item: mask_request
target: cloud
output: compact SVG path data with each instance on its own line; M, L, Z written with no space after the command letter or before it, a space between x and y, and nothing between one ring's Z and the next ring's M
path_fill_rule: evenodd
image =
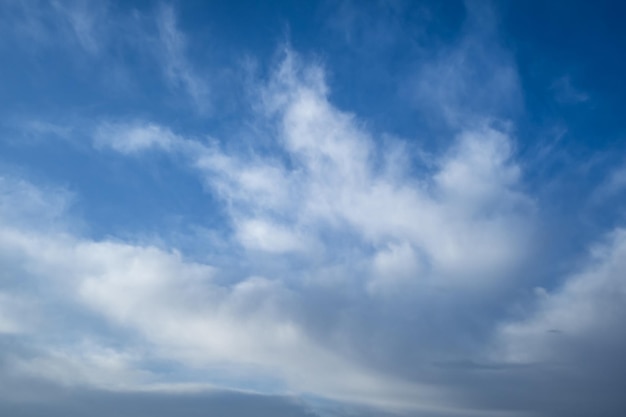
M153 124L144 125L130 124L115 125L108 123L100 125L95 133L95 142L96 146L106 146L124 154L131 154L152 148L161 148L167 151L175 142L181 140L169 130Z
M585 102L589 100L589 95L573 86L570 76L564 76L559 78L552 83L551 88L557 102L565 104L577 104Z
M281 253L296 251L300 251L306 249L306 244L299 236L288 229L272 223L266 220L256 219L241 222L238 226L238 239L246 248L255 249L259 249L266 252Z
M544 362L553 363L571 362L576 363L584 359L579 356L596 344L596 349L615 349L626 342L620 332L614 333L626 313L623 307L626 296L626 281L622 273L626 259L626 231L617 228L610 235L605 242L592 248L590 259L581 271L565 279L562 286L552 291L547 291L541 288L537 289L537 305L528 318L510 323L502 327L501 332L506 345L504 353L507 361L526 363ZM602 355L593 357L601 361Z
M186 55L186 44L185 35L179 30L177 26L175 13L172 7L163 5L159 9L156 15L156 21L160 40L159 51L167 80L176 88L180 88L188 94L193 100L196 106L202 111L206 110L210 103L208 98L209 90L207 82L198 74L189 61Z
M484 119L507 120L522 109L523 101L520 82L513 56L500 42L497 30L497 19L491 7L484 3L470 1L465 3L467 16L455 41L442 47L428 49L430 55L419 61L411 84L411 97L417 109L435 121L449 128L462 129L475 124L484 123Z
M13 356L10 368L11 373L27 379L29 378L46 381L70 388L84 386L117 391L131 389L140 382L148 380L151 373L134 369L133 362L138 361L127 353L89 343L83 342L71 347L54 347L33 357Z
M101 47L101 39L102 30L100 27L107 19L105 7L96 8L87 6L88 2L82 1L56 1L52 3L54 9L68 24L75 38L82 48L91 54L97 54Z
M31 55L52 60L46 75L51 82L41 84L46 88L67 83L68 79L58 76L71 70L77 84L67 88L84 89L83 83L92 74L98 74L91 80L93 91L104 92L105 104L119 96L132 102L137 99L132 93L160 90L164 90L176 98L184 96L184 104L203 114L212 108L211 84L207 75L213 72L206 66L200 67L201 62L188 51L188 38L179 28L174 9L167 4L145 5L132 5L129 9L118 7L109 1L96 4L82 0L56 0L51 2L18 2L3 4L0 10L0 20L3 24L3 31L8 55L23 68L33 69L31 59L23 60L23 55ZM20 45L19 51L10 51L12 42ZM164 81L150 84L155 74ZM123 102L116 102L116 106L124 106Z
M489 351L490 360L501 365L503 370L500 378L494 377L484 378L483 383L508 402L515 396L540 415L561 416L583 416L592 413L615 415L626 405L620 393L626 364L619 353L626 347L626 339L621 328L625 315L626 281L623 274L626 251L626 232L618 227L598 244L591 246L589 254L570 275L564 277L555 289L535 288L535 298L513 317L496 327L494 343ZM500 390L493 386L504 381L510 385L514 391Z
M67 228L70 224L66 220L65 216L74 199L73 193L65 188L50 186L36 186L25 180L8 176L0 176L0 219L3 223L26 229L42 230L51 229Z
M284 46L268 72L247 85L251 111L238 119L250 141L225 132L188 133L169 121L101 116L92 129L94 160L133 163L146 159L170 157L173 168L198 176L215 206L200 209L224 212L226 219L209 232L225 236L218 244L207 238L193 250L206 256L192 258L166 238L92 237L74 227L72 191L0 176L0 380L4 399L22 393L33 415L41 415L34 388L54 398L61 385L69 396L51 404L59 414L83 413L85 401L107 404L111 414L154 413L147 402L160 401L159 414L190 403L193 411L221 410L209 393L216 387L301 396L313 403L331 400L366 408L371 415L386 412L402 415L582 415L619 409L623 382L622 335L626 233L618 228L584 260L569 264L573 272L549 278L560 285L533 288L546 270L539 255L542 201L534 198L518 155L514 130L505 118L520 106L520 85L512 58L496 40L493 16L473 4L464 31L451 47L433 52L432 60L419 63L416 77L408 87L420 111L435 114L454 133L435 151L376 133L362 118L336 105L323 67ZM135 20L143 25L150 19L157 26L136 45L150 45L172 90L184 92L199 107L206 105L211 91L188 53L188 38L178 25L174 9L164 6ZM62 3L74 37L90 55L107 50L94 21ZM263 404L288 415L312 415L306 406L281 397L263 400L235 395L244 404ZM75 135L78 130L43 124L31 126L36 134ZM0 410L18 410L20 400L0 401ZM253 413L229 403L228 413ZM615 193L622 188L621 173L615 170Z
M216 339L168 335L167 340L178 340L236 364L241 359L274 369L293 389L395 407L439 407L418 372L432 361L457 356L467 347L449 348L450 340L469 338L478 329L463 318L463 311L496 307L504 293L521 278L520 269L529 256L535 208L532 200L521 189L521 169L514 161L514 144L508 133L486 123L460 133L450 149L432 158L419 177L410 175L398 153L401 143L388 143L384 149L352 114L339 110L330 103L322 68L307 64L289 50L270 78L256 89L260 103L256 124L269 124L275 136L260 141L273 143L276 151L266 154L259 149L225 150L217 140L207 141L183 136L151 123L105 124L108 135L95 135L100 150L107 146L124 154L153 150L164 152L194 168L227 209L232 223L232 241L245 250L243 259L257 273L265 271L274 278L248 278L216 297L227 306L244 295L267 300L252 320L246 317L245 335L239 334L240 321L213 322L216 312L206 311L202 320L181 315L171 323L185 322L199 329L207 325ZM94 305L111 306L120 301L120 288L104 286L101 294L110 294ZM428 328L430 309L447 310L437 331ZM325 375L332 369L343 369L342 377L332 384ZM254 256L259 251L278 262L269 267ZM388 311L384 317L371 322L371 309ZM166 335L166 320L149 333ZM383 373L374 372L369 363L380 360ZM317 297L334 299L336 304L330 308ZM315 372L303 365L304 357L315 366ZM410 363L409 373L396 368ZM254 350L241 350L253 340ZM425 392L422 400L407 399ZM294 375L307 374L306 382ZM389 333L390 322L398 329ZM320 308L330 309L319 317ZM467 307L453 309L459 302ZM136 323L145 330L148 323ZM153 301L160 307L166 301ZM158 317L156 310L147 316ZM142 305L134 300L129 306ZM139 317L140 311L127 316Z
M595 188L592 196L591 201L598 203L603 203L610 199L617 197L626 189L626 164L622 163L608 172L604 181Z
M263 111L260 117L276 119L278 154L264 158L259 152L228 154L213 145L176 135L167 129L152 124L105 126L110 133L105 141L99 128L96 140L100 147L105 143L123 153L149 148L156 148L186 156L220 198L227 202L240 239L245 246L284 251L288 245L297 250L307 240L317 243L324 239L318 233L352 233L360 243L383 247L400 242L410 243L427 258L430 271L424 271L425 275L439 276L441 286L466 280L470 286L477 285L475 279L499 276L501 269L511 267L523 257L526 232L533 213L533 202L521 192L519 167L511 161L512 143L506 132L484 125L460 134L451 150L431 163L437 168L421 178L411 178L406 174L393 174L399 164L395 151L377 148L374 139L360 127L354 116L334 108L329 102L321 68L305 66L289 53L261 93ZM331 242L321 242L330 248Z
M52 2L8 3L3 5L0 15L6 25L7 35L15 38L27 48L55 48L59 46L67 52L75 50L78 45L78 51L94 57L100 54L110 41L108 21L110 20L109 11L105 4L93 5L83 1L61 0Z
M206 392L182 393L147 392L122 392L100 391L83 388L71 391L43 384L34 387L22 381L11 381L20 388L27 388L37 396L36 400L26 399L19 395L9 398L2 398L0 405L0 413L7 415L20 415L26 417L61 416L68 417L79 417L88 414L93 416L130 415L137 417L162 417L174 415L184 410L185 415L190 417L203 416L207 414L226 415L237 417L250 417L262 415L270 415L278 417L318 417L306 405L294 398L288 397L256 395L252 393L220 391L215 390Z
M31 300L25 299L12 294L6 294L0 291L0 335L10 334L19 334L30 327L29 325L27 317L32 315L32 307L29 305Z
M71 340L53 344L53 334L60 323L44 318L52 312L64 311L77 321L95 314L116 327L135 331L152 346L150 356L174 361L192 369L205 369L221 381L237 381L242 373L250 378L279 378L300 389L340 398L362 398L364 393L371 393L368 402L386 403L390 394L407 403L414 393L412 388L367 370L310 339L296 318L298 296L280 281L256 276L248 277L229 285L216 283L216 272L212 267L183 260L178 253L108 241L94 241L56 233L44 234L19 230L3 223L0 235L0 246L6 264L11 266L13 275L20 278L19 284L6 283L5 293L9 298L23 289L38 287L47 292L45 303L40 306L41 323L27 331L45 343L36 357L14 360L13 371L71 385L86 384L94 387L112 389L139 387L159 381L151 372L143 372L141 364L111 346L97 344L89 348L79 345L70 350ZM81 339L103 336L83 324L80 328ZM14 332L10 321L4 330ZM330 369L342 373L336 376Z

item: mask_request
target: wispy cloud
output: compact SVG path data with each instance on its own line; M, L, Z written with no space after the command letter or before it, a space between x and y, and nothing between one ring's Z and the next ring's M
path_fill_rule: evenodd
M102 46L102 37L108 35L103 27L107 19L106 7L95 8L85 1L54 1L52 5L54 9L67 23L77 41L85 51L91 54L98 54Z
M186 49L186 42L185 35L178 29L174 9L171 7L163 5L159 9L156 16L160 42L159 47L159 52L161 56L161 61L165 71L165 75L173 87L181 89L192 98L195 104L200 111L207 111L210 107L210 92L207 81L199 75L187 58Z
M110 40L110 32L108 11L105 4L94 5L84 1L61 1L46 2L19 2L3 5L0 17L4 21L7 38L15 40L25 46L39 48L56 48L63 49L67 52L75 49L93 56L98 55Z
M570 76L564 76L559 78L552 83L551 88L557 101L566 104L577 104L585 102L589 100L589 95L583 91L575 87L572 82Z
M82 0L57 0L49 3L41 2L17 3L3 6L0 12L0 19L4 23L3 31L7 40L21 45L24 50L33 54L52 54L59 63L68 62L84 71L94 71L101 78L100 82L106 90L115 89L119 95L142 88L146 74L157 74L163 82L157 86L175 96L183 95L185 106L206 115L213 106L209 78L211 71L207 66L198 67L192 58L186 35L179 28L174 8L165 4L143 7L134 6L126 10L105 2L96 5ZM132 56L131 61L125 56Z
M419 111L426 112L429 117L456 129L483 123L485 119L506 120L521 110L523 103L521 85L512 54L500 44L497 34L497 20L492 9L484 4L477 2L467 2L466 11L468 15L463 24L461 32L452 44L433 50L433 55L419 62L418 69L412 81L413 88L408 90Z

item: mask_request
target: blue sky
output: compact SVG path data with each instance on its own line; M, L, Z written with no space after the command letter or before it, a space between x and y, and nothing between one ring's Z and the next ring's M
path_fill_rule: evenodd
M6 1L0 5L0 367L0 414L35 416L140 416L203 415L325 417L372 416L622 416L624 408L626 320L626 126L622 116L626 107L624 5L617 1L523 2L452 1L170 2Z

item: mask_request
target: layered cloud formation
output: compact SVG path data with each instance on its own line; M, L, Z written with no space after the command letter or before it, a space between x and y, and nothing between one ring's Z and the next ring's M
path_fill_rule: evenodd
M626 346L621 324L626 314L626 233L619 222L580 238L578 251L560 243L551 223L556 205L545 195L551 188L533 182L533 173L549 150L529 158L514 122L523 106L521 81L514 60L498 40L494 11L471 3L457 38L436 54L426 53L406 83L414 111L431 119L430 131L437 144L385 133L362 116L336 105L328 71L333 68L283 42L262 71L250 56L239 60L242 71L226 76L218 66L202 72L188 53L194 41L179 25L175 9L161 5L147 12L58 2L38 14L21 4L3 6L3 20L15 18L14 37L50 53L44 34L63 39L74 60L112 61L115 82L141 97L153 82L165 104L144 103L120 93L129 109L79 111L57 123L4 113L3 138L8 155L0 168L0 372L0 409L42 415L38 404L51 402L60 415L73 415L88 401L121 404L110 413L136 416L178 410L253 416L256 407L278 416L408 415L423 416L536 415L540 416L619 415L625 366L621 353ZM46 149L51 143L66 150L71 181L54 181L58 166L22 158L15 149ZM588 204L597 206L621 193L620 165L596 183ZM160 73L144 85L138 82L147 62L160 63ZM178 119L166 117L170 95L185 103ZM135 64L125 67L120 56L141 50ZM590 96L580 92L567 101L567 106L586 102ZM238 93L225 102L220 79ZM156 220L172 208L191 215ZM146 207L127 224L119 212L136 213L137 207ZM28 169L32 164L51 176L43 179ZM155 401L164 403L159 411L146 405ZM60 387L71 394L58 401ZM99 180L86 180L96 168Z

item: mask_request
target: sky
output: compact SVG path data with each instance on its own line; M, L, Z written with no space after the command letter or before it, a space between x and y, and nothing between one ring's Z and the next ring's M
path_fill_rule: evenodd
M623 416L626 409L626 209L626 50L625 5L618 1L264 1L4 1L0 8L0 414L30 417L118 416L427 417L534 417Z

